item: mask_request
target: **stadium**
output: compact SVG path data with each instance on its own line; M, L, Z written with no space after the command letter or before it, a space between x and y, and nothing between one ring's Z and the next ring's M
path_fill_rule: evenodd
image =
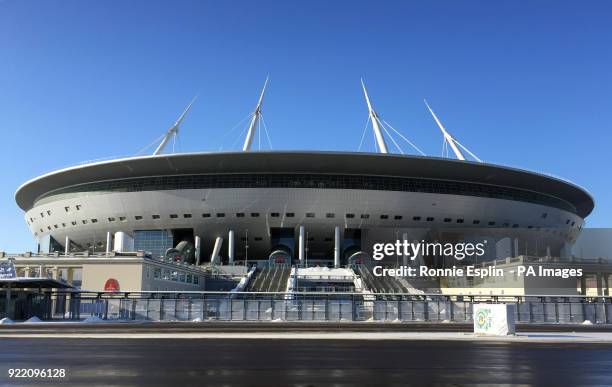
M152 280L183 281L201 290L207 273L225 273L236 281L271 275L282 285L254 289L284 291L290 268L315 270L310 275L321 275L315 268L330 268L339 281L323 280L304 287L354 289L341 284L358 273L369 278L373 244L409 240L447 241L451 242L488 241L484 262L520 256L571 258L571 249L595 203L587 191L571 182L539 173L482 162L449 133L427 104L446 144L457 158L389 153L387 139L397 145L389 125L374 111L364 84L363 89L378 153L299 151L252 151L251 146L260 119L265 87L251 116L242 151L175 154L163 154L165 146L178 132L191 104L164 136L153 154L84 164L48 173L24 183L16 192L16 202L25 213L25 220L38 245L37 255L47 267L63 260L78 259L82 268L85 261L110 264L97 281L82 287L91 290L106 288L107 280L121 275L111 265L136 256L144 262L163 262L164 267L153 267ZM136 290L171 290L183 288L143 281L127 286ZM449 263L445 256L420 256L415 262L441 268ZM385 257L382 264L389 267L412 263L406 256ZM172 265L180 265L186 273L173 275ZM56 270L56 276L66 279L75 276ZM144 269L136 273L128 272L126 276L145 276ZM197 285L193 283L197 273L205 273ZM249 268L257 266L256 274L249 275ZM29 270L42 270L35 263ZM84 272L77 274L86 283ZM395 289L382 284L382 290ZM129 277L117 282L130 283ZM466 152L474 161L466 160Z

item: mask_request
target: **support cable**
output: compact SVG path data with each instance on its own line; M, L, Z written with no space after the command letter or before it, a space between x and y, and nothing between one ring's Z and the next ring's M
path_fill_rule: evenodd
M263 126L270 149L271 150L273 150L273 147L270 138L267 128L267 126L264 119L263 114L260 113L260 118L263 125Z
M409 144L422 155L425 156L427 155L419 148L413 143L404 136L397 130L392 126L384 120L383 119L383 123L386 125L396 133L405 141Z
M220 138L219 140L221 143L219 147L219 151L220 150L224 147L223 146L222 142L231 134L242 124L248 119L252 116L252 113L249 113L237 123L230 129L223 134ZM242 136L242 134L245 130L244 126L239 136Z
M239 143L248 129L248 126L245 126L239 134L232 143L231 146L232 149Z
M391 140L392 142L402 155L404 154L403 150L401 148L394 138L390 133L385 126L386 125L381 125L381 126L387 135Z
M144 153L147 149L151 148L156 144L157 144L164 138L165 134L164 134L160 136L151 143L145 147L140 150L140 151L136 153L136 155L140 155Z
M362 134L358 149L358 153L361 149L364 141L365 135L369 125L370 120L369 113L364 127Z
M453 139L456 144L458 145L475 159L479 162L483 162L483 161L468 149L464 146L458 141L454 139Z

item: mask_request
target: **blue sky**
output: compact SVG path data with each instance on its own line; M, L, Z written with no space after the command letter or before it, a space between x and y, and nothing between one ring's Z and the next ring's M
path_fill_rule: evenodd
M612 210L610 167L612 141L610 111L612 104L612 3L605 1L448 1L301 1L32 1L0 0L0 117L2 181L0 188L0 251L25 251L36 246L12 195L21 183L44 172L92 159L134 155L165 131L195 94L200 96L184 123L178 143L179 152L239 148L238 130L227 132L252 109L267 73L271 79L263 111L274 149L357 150L367 113L359 82L363 75L378 113L430 155L440 156L442 139L422 100L426 97L451 132L484 161L526 168L565 177L589 189L598 203L587 224L592 227L609 227ZM369 132L362 150L375 149Z

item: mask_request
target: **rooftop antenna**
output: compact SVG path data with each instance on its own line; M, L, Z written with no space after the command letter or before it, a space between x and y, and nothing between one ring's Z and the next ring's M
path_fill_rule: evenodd
M361 79L361 82L363 89L369 112L369 116L372 123L376 141L377 142L380 153L388 153L388 149L380 128L381 124L377 114L374 110L370 101L363 79Z
M452 136L444 127L432 109L429 105L426 100L423 101L432 115L443 135L445 143L448 143L452 149L458 159L464 161L465 157L459 148L460 147L473 157L475 159L480 162L483 161L470 151Z
M252 142L258 123L261 116L261 108L263 101L264 96L269 79L269 76L267 76L262 90L257 104L252 114L252 116L248 131L245 140L243 147L243 151L250 151Z
M160 143L152 155L159 155L163 151L167 144L170 139L178 134L179 127L195 101L198 98L195 96L183 112L171 127L170 127Z

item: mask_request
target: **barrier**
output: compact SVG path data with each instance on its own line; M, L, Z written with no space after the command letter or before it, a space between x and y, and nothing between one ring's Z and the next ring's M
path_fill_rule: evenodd
M444 296L437 294L383 294L296 292L291 293L279 292L246 293L234 292L99 292L50 292L32 300L32 305L24 305L20 315L25 319L35 315L44 320L80 320L93 316L112 321L122 320L143 321L191 321L195 319L226 321L362 321L385 322L442 322L473 323L473 305L480 303L496 304L501 303L513 305L514 318L518 323L549 324L579 324L587 320L594 324L612 324L612 301L610 297L556 296ZM63 304L56 300L66 300Z

